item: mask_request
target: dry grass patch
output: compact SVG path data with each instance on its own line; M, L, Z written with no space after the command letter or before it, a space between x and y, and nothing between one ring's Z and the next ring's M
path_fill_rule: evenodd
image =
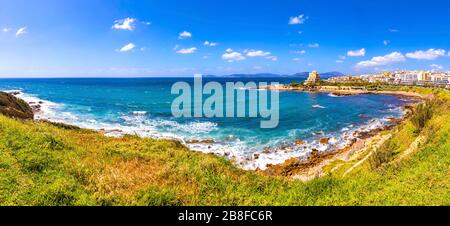
M98 173L94 173L89 179L90 182L87 190L94 192L95 196L100 197L103 199L113 199L119 198L125 200L131 200L136 193L150 185L154 185L157 184L157 176L160 170L159 166L152 162L148 162L138 159L133 160L119 160L111 164L104 164L102 169Z

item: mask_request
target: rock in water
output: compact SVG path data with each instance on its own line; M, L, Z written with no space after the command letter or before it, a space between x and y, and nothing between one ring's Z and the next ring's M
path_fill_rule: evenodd
M34 116L32 108L24 101L10 94L2 92L0 92L0 114L2 114L6 116L21 119L34 119Z
M305 143L306 142L302 140L299 140L295 141L295 144L298 145L304 145Z
M319 143L320 141L320 144L324 145L328 145L330 140L330 138L324 138L320 139Z
M192 144L212 144L217 143L213 140L190 140L185 143Z

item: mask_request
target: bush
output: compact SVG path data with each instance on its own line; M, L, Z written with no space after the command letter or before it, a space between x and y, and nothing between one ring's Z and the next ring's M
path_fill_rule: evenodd
M300 87L303 85L300 83L296 82L292 82L291 81L290 86L295 87Z
M370 166L373 170L377 169L385 164L390 162L391 161L392 161L395 156L395 151L400 147L392 140L388 140L386 143L381 146L378 150L374 151L372 155L370 156L369 161Z
M414 132L419 133L425 127L428 121L432 118L433 114L433 103L430 101L426 101L428 102L419 105L415 110L411 119L412 122L417 131Z
M41 148L47 149L51 151L59 151L64 149L65 147L65 146L64 142L60 139L54 136L47 134L45 134L41 137L39 137L38 142L40 144Z
M58 128L69 130L83 130L80 127L72 125L70 125L62 123L50 122L46 122Z

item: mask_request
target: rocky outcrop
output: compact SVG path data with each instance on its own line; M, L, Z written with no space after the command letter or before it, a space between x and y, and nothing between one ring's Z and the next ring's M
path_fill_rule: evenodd
M304 145L305 143L306 142L302 140L299 140L295 141L295 144L298 145Z
M319 142L320 144L324 145L328 145L330 140L330 138L321 138Z
M349 96L354 96L355 94L343 92L332 92L331 95L340 97Z
M6 116L21 119L31 119L31 121L34 117L34 114L32 108L24 101L16 97L11 94L3 92L0 92L0 114L2 114Z
M185 142L188 144L212 144L217 143L213 140L190 140Z

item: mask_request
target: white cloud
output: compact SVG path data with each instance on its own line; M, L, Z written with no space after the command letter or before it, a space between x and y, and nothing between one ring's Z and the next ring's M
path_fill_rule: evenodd
M182 54L192 54L196 52L197 50L197 48L196 47L193 47L189 48L183 48L177 51L177 53Z
M218 45L218 43L207 41L205 41L204 44L204 46L213 47Z
M311 48L318 48L321 46L317 43L312 43L314 44L309 44L308 47Z
M190 38L192 37L192 33L187 31L184 31L179 34L179 39L185 39Z
M262 50L246 50L248 49L244 50L244 54L248 57L264 57L266 59L274 61L278 61L278 57L271 55L271 52L267 52Z
M347 57L342 55L338 56L339 59L335 61L337 62L335 63L344 63Z
M130 43L122 47L119 51L122 52L127 52L132 50L136 48L136 45L132 43Z
M264 58L269 60L276 61L278 60L278 57L274 56L272 56L270 52L268 52L261 50L252 50L244 49L243 53L232 50L234 49L228 48L222 56L222 60L223 59L229 62L239 61L244 60L248 57L264 57Z
M298 62L296 61L301 61L301 58L293 58L292 60Z
M304 50L300 50L298 51L292 51L292 53L299 54L304 54L307 52Z
M273 61L278 61L278 57L274 56L268 56L265 58Z
M404 56L404 55L399 52L393 52L389 54L388 55L375 57L370 60L366 61L362 61L357 64L356 67L374 67L379 66L386 65L398 62L402 62L406 60Z
M431 64L430 67L435 71L439 71L445 68L441 65L433 64Z
M302 47L305 45L301 43L292 43L288 45L291 47Z
M389 32L395 33L400 31L397 29L390 28L389 30L388 28Z
M365 48L361 48L363 49L356 50L352 50L347 52L347 56L352 57L360 57L365 56L366 52Z
M18 29L16 33L16 37L17 36L23 35L27 33L27 28L26 27L22 27Z
M266 52L261 50L250 50L248 51L244 51L246 52L246 56L251 57L265 57L271 55L271 53L270 52Z
M390 40L384 40L383 43L385 46L389 45L390 44Z
M450 56L450 50L448 53L448 56Z
M303 31L298 31L298 34L301 34L299 35L303 34Z
M289 25L293 25L304 24L304 23L308 18L308 17L302 14L301 15L292 17L290 17L289 21Z
M227 49L226 54L225 52L222 56L222 59L227 61L230 62L245 60L246 58L242 54L238 52L234 52L230 49Z
M423 60L433 60L441 56L444 56L446 51L442 49L428 49L430 50L423 51L421 50L406 54L406 57L414 59Z
M6 27L2 29L3 33L4 31L5 33L10 31L12 29L8 28L6 28Z
M113 29L122 30L126 30L133 31L135 29L135 25L136 19L134 18L128 18L130 17L123 19L114 21L115 23L112 27Z

